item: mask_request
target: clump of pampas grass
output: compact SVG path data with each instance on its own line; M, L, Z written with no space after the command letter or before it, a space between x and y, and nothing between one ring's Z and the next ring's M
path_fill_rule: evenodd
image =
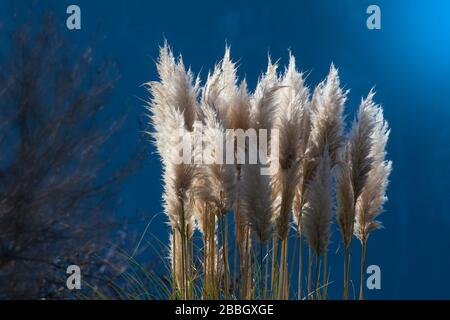
M167 43L160 50L160 55L157 65L160 81L147 83L152 97L149 107L151 123L155 131L152 134L163 165L163 174L164 192L163 196L164 210L169 219L169 223L172 229L171 244L171 259L176 287L180 289L183 298L187 299L191 297L190 241L194 230L194 216L191 206L190 192L196 171L194 166L185 164L179 164L177 160L179 156L182 137L186 132L192 131L197 111L197 99L199 83L194 77L190 70L186 70L181 57L177 61Z
M361 279L360 298L363 299L363 280L367 240L370 233L382 225L375 220L382 211L382 207L387 198L385 194L392 165L390 161L385 160L386 153L385 149L389 134L388 125L383 116L382 108L373 102L374 93L372 89L367 98L362 100L356 117L353 123L344 152L343 159L338 180L338 198L339 202L338 213L338 220L344 244L344 279L345 285L344 298L348 297L349 280L350 274L351 244L353 234L361 241L362 247Z
M309 118L303 125L305 132L306 147L303 162L301 168L301 182L297 188L298 203L296 205L298 211L297 218L298 230L301 229L303 213L308 206L307 195L311 186L313 181L317 176L317 171L326 154L326 158L329 162L330 170L333 170L340 160L339 156L344 142L343 132L343 113L347 92L344 92L340 86L340 80L337 69L331 65L327 78L323 81L315 88L312 99L310 109L308 114ZM309 248L307 293L308 297L311 297L310 293L312 284L311 280L313 255L313 248L310 244ZM324 280L327 276L326 271L327 261L326 263L326 249L323 253L324 257ZM313 234L314 230L308 230L307 234ZM298 282L301 283L300 272ZM305 128L305 123L310 126ZM322 228L322 230L327 230L327 228ZM324 294L326 297L326 289Z
M344 297L348 298L352 240L353 236L360 240L363 250L361 265L363 273L367 241L370 233L382 225L377 220L386 199L385 193L392 164L386 160L386 147L389 131L380 106L373 102L373 90L362 102L350 132L344 135L344 110L347 94L341 87L337 69L332 64L327 78L315 87L312 93L305 83L304 74L297 69L295 57L290 53L287 68L279 74L279 63L269 60L266 72L260 76L254 92L249 92L246 81L238 79L236 63L231 60L230 48L226 46L224 57L214 68L203 85L165 43L160 52L157 67L160 80L147 83L151 97L148 107L153 128L152 136L163 165L164 207L171 230L169 245L172 273L174 298L189 299L201 298L206 299L287 299L291 296L326 299L328 282L327 255L335 210L344 245ZM266 143L269 155L258 153L256 165L247 161L252 157L253 141L247 133L254 128L257 144ZM306 296L302 286L303 236L309 248ZM202 150L183 155L180 144L186 136L193 137L193 145L201 144ZM194 247L193 237L197 231L202 235L203 247ZM297 291L292 281L298 244ZM293 250L289 250L289 238L291 230L295 230L295 242ZM261 175L261 168L276 165L269 175ZM246 137L242 146L239 142L236 133L240 130ZM232 154L220 153L228 145L232 146ZM195 136L197 127L202 127L201 139ZM363 298L363 274L362 272L360 298ZM234 223L234 235L228 226ZM270 143L270 138L277 139L277 144ZM318 267L323 264L322 278ZM196 263L196 257L201 257L201 264ZM180 163L180 157L190 161Z

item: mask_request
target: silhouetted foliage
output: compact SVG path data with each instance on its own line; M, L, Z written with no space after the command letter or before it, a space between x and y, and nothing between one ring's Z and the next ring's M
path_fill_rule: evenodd
M136 168L139 157L131 157L129 162L119 165L110 162L111 141L123 123L126 116L111 120L107 105L118 78L117 67L110 61L95 62L92 46L80 52L72 49L61 34L60 28L50 14L46 14L37 26L19 24L4 42L8 44L8 56L0 59L0 298L62 298L69 292L65 288L65 270L69 264L79 264L89 281L95 284L96 274L102 271L100 267L111 256L110 247L103 241L114 221L114 212L117 189L124 178Z

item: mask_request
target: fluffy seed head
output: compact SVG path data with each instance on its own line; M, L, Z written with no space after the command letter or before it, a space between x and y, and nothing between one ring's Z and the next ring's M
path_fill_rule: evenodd
M331 181L331 158L330 158L327 146L326 146L319 163L313 179L310 183L305 194L306 202L302 219L303 227L307 241L310 247L314 249L319 256L324 255L328 247L330 236L330 230L332 219L332 204Z
M386 192L389 176L392 169L392 162L385 160L386 154L386 145L389 135L388 123L384 120L382 108L377 108L375 118L375 125L371 137L372 145L371 143L370 157L372 162L371 167L368 173L365 185L362 189L360 196L357 201L355 227L354 234L363 243L367 241L369 235L372 231L381 227L381 223L375 219L383 212L383 204L387 201Z

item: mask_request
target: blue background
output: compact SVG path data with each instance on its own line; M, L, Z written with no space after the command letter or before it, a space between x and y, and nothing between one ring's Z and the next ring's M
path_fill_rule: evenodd
M450 298L450 104L450 2L445 0L423 1L404 0L388 1L343 0L339 1L152 1L60 0L38 2L42 8L53 8L65 34L80 49L86 45L94 32L98 34L96 43L97 55L113 57L119 64L121 76L111 107L119 113L128 105L132 105L132 113L118 158L126 158L133 146L143 143L137 119L145 112L142 100L148 97L142 83L157 79L154 61L165 36L177 54L182 52L185 63L205 79L206 74L223 55L225 43L231 44L233 58L239 61L239 75L247 79L253 90L258 76L266 67L268 53L286 63L289 48L297 58L299 68L309 73L308 84L313 86L326 76L331 61L339 68L343 85L351 90L346 109L349 120L353 119L354 111L362 97L375 85L377 93L376 100L383 106L392 131L388 147L388 157L395 163L388 192L389 200L381 219L386 228L373 233L369 241L367 263L380 265L382 273L382 290L367 291L366 297L375 299ZM138 211L148 215L147 223L156 214L149 230L165 241L167 232L161 207L161 166L150 144L147 149L150 154L143 169L127 183L121 194L122 204L119 212L124 218ZM82 11L82 31L65 30L66 9L69 4L78 4ZM375 3L381 7L382 30L366 29L366 7ZM332 267L331 278L336 280L330 289L330 297L341 298L341 269ZM339 249L340 234L335 230L329 261L331 265L341 267L342 257L333 253ZM3 22L9 20L6 1L0 5L0 17ZM355 266L359 258L359 246L355 246ZM359 267L355 267L353 277L357 279ZM139 230L144 232L144 222Z

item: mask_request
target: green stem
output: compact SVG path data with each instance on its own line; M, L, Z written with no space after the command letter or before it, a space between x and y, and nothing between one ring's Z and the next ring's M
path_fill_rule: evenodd
M362 244L361 265L360 282L360 293L359 298L360 300L364 300L364 279L365 265L366 253L367 241L363 239Z
M279 250L279 242L275 234L273 239L272 260L272 271L271 286L271 290L272 298L276 300L277 288L277 284L279 272L278 268Z
M309 301L311 299L310 295L311 291L311 280L312 274L311 276L312 270L312 249L313 248L309 247L308 254L308 270L307 287L307 296Z
M313 300L317 300L318 289L319 275L319 259L320 259L318 254L316 252L315 267L315 279L314 296Z
M303 251L302 234L301 227L299 230L299 259L298 280L298 299L301 300L302 298L302 268L303 264L302 263L303 259L302 254L303 256Z
M269 243L267 240L266 247L266 258L265 269L264 286L264 293L263 297L265 301L267 297L268 275L269 261Z
M260 271L259 269L260 287L260 299L262 299L263 295L264 278L263 269L263 243L264 242L260 241L259 248L259 265Z
M172 295L173 299L176 299L177 288L176 269L176 258L177 260L176 253L176 246L175 233L178 230L174 229L172 231L172 251L173 249L172 256L173 261L172 266L172 285L173 291Z
M346 299L350 298L349 297L350 288L351 282L351 267L352 249L352 239L351 237L349 244L347 262L347 273L346 278L347 282L346 291Z
M324 253L323 264L323 285L322 300L326 300L327 296L328 281L327 270L327 252Z
M289 274L289 282L288 286L290 291L290 283L292 283L292 281L294 270L295 261L297 250L297 248L299 235L298 227L297 229L294 243L293 254L291 258L291 266Z
M181 219L181 232L182 250L182 267L183 273L182 277L183 285L183 299L187 301L187 278L186 249L186 225L185 220L184 203L181 199L181 212L182 210Z
M343 269L343 299L346 300L347 300L347 282L346 278L347 272L347 263L348 249L346 244L344 242L344 250Z
M228 245L227 224L227 220L226 215L222 214L220 218L221 229L222 233L221 237L222 241L222 248L224 267L224 288L225 292L224 293L225 299L229 298L228 294L229 292L229 280L228 259Z

